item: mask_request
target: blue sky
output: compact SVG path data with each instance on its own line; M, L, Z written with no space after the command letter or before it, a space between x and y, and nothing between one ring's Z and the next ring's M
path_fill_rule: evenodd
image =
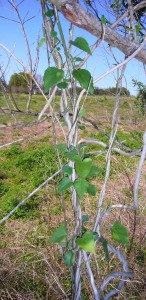
M22 61L23 61L24 65L28 66L28 59L27 57L24 39L22 35L20 24L0 18L0 42L12 50L15 55ZM36 54L36 37L42 37L42 33L41 12L38 0L25 0L20 7L21 16L25 16L27 12L29 17L35 16L34 18L26 24L26 29L31 49L32 55L35 62ZM112 57L107 47L107 43L103 43L90 58L86 66L95 78L99 76L109 69L115 62ZM145 82L145 76L142 63L138 62L137 60L133 59L127 66L125 74L125 77L123 81L123 85L129 89L132 95L136 94L136 88L133 87L132 83L132 79L136 79L140 81ZM6 0L0 0L0 15L8 18L17 20L15 13L7 2ZM40 60L38 69L37 73L43 75L44 71L47 67L47 61L46 57L45 46L40 49ZM11 57L10 63L7 69L6 74L6 79L9 80L11 74L21 71L22 67L16 63L16 61ZM115 82L116 72L114 74L107 76L102 80L98 83L98 87L102 87L105 88L111 86L115 86L116 80ZM85 37L91 46L97 39L82 29L76 28L74 32L75 37L80 36ZM0 64L4 67L7 65L8 57L6 53L0 48ZM120 63L124 58L123 54L117 49L113 49L115 56ZM68 33L67 30L68 26L68 22L61 16L61 21L64 31L66 38ZM81 51L76 50L76 54Z

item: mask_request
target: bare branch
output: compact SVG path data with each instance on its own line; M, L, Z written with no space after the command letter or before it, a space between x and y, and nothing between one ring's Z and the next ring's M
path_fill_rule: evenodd
M126 152L116 147L112 147L111 149L113 153L114 152L120 154L127 157L140 156L141 156L142 151L143 150L139 149L132 151ZM108 149L108 145L105 143L101 141L94 139L83 139L83 138L77 143L80 144L85 144L83 143L87 144L98 145L104 147L106 149ZM96 151L94 151L89 154L96 155Z

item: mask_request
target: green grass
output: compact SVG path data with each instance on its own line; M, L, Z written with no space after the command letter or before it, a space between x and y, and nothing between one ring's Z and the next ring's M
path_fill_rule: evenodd
M5 114L1 114L1 124L12 124L16 122L17 121L18 123L22 123L26 124L34 121L37 119L37 116L33 115L35 113L39 113L45 104L45 99L40 95L33 95L30 107L30 112L34 113L32 114L24 114L20 112L15 113L15 118L8 112L10 111L4 111L6 112ZM28 98L28 95L26 94L14 94L13 96L18 107L20 111L26 112L26 106ZM2 109L8 108L8 107L2 95L0 95L0 107L4 108ZM8 99L9 106L11 109L15 109L13 105L11 100Z
M6 124L21 123L27 124L37 120L37 115L34 115L40 112L46 103L46 101L43 97L42 95L32 95L32 99L30 104L30 108L29 110L30 114L27 114L26 111L27 104L28 98L28 94L13 94L13 96L17 105L18 109L22 112L15 112L15 119L10 112L7 110L4 112L6 113L1 113L1 119L0 123L3 124L8 125ZM8 108L7 104L5 100L1 94L0 95L0 107L3 109L8 109L6 108ZM57 95L56 97L53 105L56 110L59 106L59 98ZM16 109L13 105L12 100L8 99L7 100L11 109Z
M14 207L27 195L36 187L42 183L43 181L57 170L56 158L56 154L51 145L48 145L44 142L40 140L38 144L34 143L27 147L22 149L20 145L15 145L6 150L2 151L1 150L0 171L0 180L1 178L0 187L0 193L1 197L0 204L0 217L9 212ZM29 218L33 217L38 214L39 211L38 208L42 198L41 192L31 198L28 202L15 213L15 217L25 217Z

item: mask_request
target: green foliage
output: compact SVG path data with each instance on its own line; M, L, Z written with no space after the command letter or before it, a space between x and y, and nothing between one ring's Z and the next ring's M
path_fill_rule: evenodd
M16 157L21 154L23 153L21 146L18 144L14 144L16 145L13 145L4 152L4 156L8 158Z
M29 73L21 72L19 73L15 73L12 75L11 75L9 83L9 87L15 86L18 87L26 87L24 88L28 87L30 81L32 80L30 75Z
M38 47L40 48L46 43L46 39L47 38L43 37L39 40L38 45Z
M59 69L55 67L51 67L47 68L44 74L43 81L44 79L44 86L45 92L48 92L50 88L51 88L55 85L59 83L63 80L64 76L64 71L61 69Z
M107 20L105 16L103 14L101 17L101 22L104 26L107 22Z
M95 241L93 232L87 230L82 236L82 237L77 238L76 241L77 244L79 248L90 253L95 253L95 247L96 243Z
M122 244L128 245L127 244L129 243L129 239L128 232L127 228L120 223L119 221L115 221L112 226L111 231L112 239Z
M68 166L63 166L62 170L65 175L72 175L73 170L72 167Z
M75 168L78 176L82 178L87 178L91 170L92 163L92 159L90 158L86 158L82 161L77 161L75 164Z
M87 179L91 179L97 176L98 176L99 170L99 168L97 166L93 165L92 164L89 172L87 176Z
M87 215L82 215L82 222L85 223L89 221L89 215L85 214Z
M117 92L117 88L115 87L111 87L104 89L96 87L94 90L94 94L97 95L110 95L115 96ZM128 89L124 87L123 86L120 90L120 95L123 96L130 96L130 93Z
M52 9L48 9L46 13L44 14L49 17L55 16L54 15L54 10Z
M74 265L75 261L75 255L73 251L71 250L67 251L64 255L63 260L64 258L64 262L67 267L70 267Z
M136 33L140 33L140 32L142 28L141 24L139 22L135 25Z
M85 41L87 40L81 37L77 37L75 40L70 42L71 44L89 54L92 54L88 43L89 42Z
M85 108L81 108L83 109L80 109L79 115L81 118L85 116L86 112Z
M95 185L91 184L88 184L87 191L89 195L94 196L96 195L96 189Z
M135 80L133 80L133 85L137 87L138 91L137 99L136 104L139 108L140 106L140 109L143 115L144 113L145 115L146 109L146 84L145 86L142 82Z
M82 88L87 90L89 94L93 94L94 93L93 80L93 79L89 71L85 69L78 69L73 71L73 76L79 83Z
M80 179L75 180L74 185L74 187L79 197L79 198L83 198L84 195L87 191L88 186L88 182L83 178L78 178Z
M58 187L58 192L61 192L59 193L64 192L68 189L73 185L73 182L67 177L65 177L59 182Z
M57 243L59 244L61 243L66 239L67 235L67 231L65 226L63 225L60 226L54 230L54 231L50 240L52 244L53 243Z
M7 184L2 182L0 182L0 196L1 196L7 192L9 188Z
M68 82L67 81L63 81L63 82L57 84L58 88L62 89L66 89L68 86Z
M142 132L138 131L133 131L129 132L123 131L118 131L117 134L117 140L131 149L137 149L142 147Z
M74 147L69 148L71 149L67 149L65 144L59 144L61 145L57 145L58 150L62 153L69 159L75 162L75 170L77 174L78 178L73 183L68 177L64 177L60 182L58 186L58 190L59 192L63 192L70 188L73 185L80 199L82 199L85 193L87 193L93 196L95 196L96 192L96 187L88 182L86 179L87 178L89 179L94 177L95 175L96 177L97 172L96 165L95 167L92 163L92 159L88 158L82 159L78 153L77 149ZM68 166L64 166L62 170L64 174L69 176L72 174L73 170L72 168Z

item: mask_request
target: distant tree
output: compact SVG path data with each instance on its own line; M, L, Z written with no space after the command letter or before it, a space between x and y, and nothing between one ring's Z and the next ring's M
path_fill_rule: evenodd
M133 85L137 87L137 91L138 91L137 97L138 103L136 103L139 107L140 105L140 109L143 115L144 113L145 115L146 109L146 84L145 86L142 82L135 80L133 80Z
M22 72L18 73L14 73L11 77L9 82L9 86L12 91L17 92L26 92L27 94L29 85L31 78L31 77L28 73Z
M20 92L29 93L29 87L32 80L32 78L30 74L29 73L21 72L19 73L15 73L11 75L9 83L9 87L13 93L14 92L18 93ZM43 80L41 75L37 74L35 77L36 80L41 88L43 88ZM33 93L38 93L39 91L35 83L33 83L32 92Z
M106 89L99 88L97 87L94 92L95 95L115 95L117 92L117 88L115 87L110 87ZM128 89L124 87L122 87L120 91L121 96L130 96L130 93Z

